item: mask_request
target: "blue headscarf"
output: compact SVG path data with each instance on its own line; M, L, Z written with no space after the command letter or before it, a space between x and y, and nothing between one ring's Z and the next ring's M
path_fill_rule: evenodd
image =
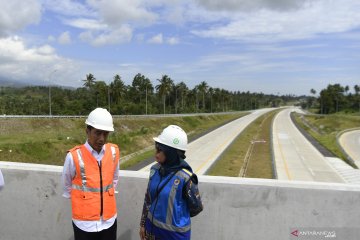
M192 168L189 165L184 159L186 158L185 153L185 151L182 151L166 145L156 142L156 147L163 151L166 158L165 163L161 164L160 173L164 176L172 172L177 171L184 168L192 172Z

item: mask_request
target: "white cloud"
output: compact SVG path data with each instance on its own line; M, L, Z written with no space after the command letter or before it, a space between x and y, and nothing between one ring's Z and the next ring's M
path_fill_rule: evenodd
M46 9L54 12L61 15L68 16L78 16L76 17L83 16L88 16L86 17L92 16L96 16L96 11L89 6L85 4L80 3L79 1L67 0L43 0L43 4ZM29 2L27 1L22 1L25 2Z
M197 30L191 31L196 35L203 37L220 38L230 40L261 41L276 41L312 38L320 34L345 32L356 28L360 26L360 14L358 14L360 7L360 2L348 1L328 1L316 2L307 5L297 11L279 12L265 10L261 10L254 12L235 14L228 19L226 24L220 25L215 25L205 30Z
M167 39L167 43L171 45L175 45L179 43L179 39L175 37L171 37Z
M28 25L32 24L36 24L40 21L41 15L41 6L38 0L29 0L25 1L21 0L10 0L12 1L4 0L0 0L0 36L4 36L12 33L22 29Z
M0 49L1 55L0 53L1 58L6 58L11 59L15 61L26 62L40 62L53 61L58 57L54 53L54 49L48 45L44 45L36 48L26 48L25 44L21 38L14 36L16 37L11 37L0 39Z
M19 81L31 83L35 81L47 80L50 73L55 69L57 69L57 76L53 78L55 83L69 85L69 82L62 82L65 80L71 79L69 76L75 72L78 66L78 64L71 60L58 56L54 48L48 45L44 45L36 47L27 47L23 39L16 36L0 39L0 76L10 79L16 79ZM63 76L67 74L69 78L60 78L58 77Z
M48 41L51 42L57 41L56 40L56 38L54 36L50 35L48 37Z
M113 1L105 0L88 0L89 4L99 11L99 14L106 23L111 26L117 26L121 25L125 23L134 23L144 25L148 25L154 22L157 18L157 14L154 12L152 12L146 8L146 1L138 0L111 0Z
M157 44L162 44L163 42L163 36L161 32L160 34L158 34L154 36L148 40L148 43Z
M87 42L94 46L100 46L112 44L119 44L131 41L132 37L132 30L129 26L125 25L122 26L112 31L105 31L100 33L89 31L84 32L79 35L79 37L82 41Z
M179 5L174 5L166 9L168 10L164 11L164 15L163 18L168 22L171 24L179 25L183 25L186 21L186 14L189 9L186 5L182 5L178 4Z
M93 37L92 33L90 32L92 31L86 31L79 34L79 39L84 42L88 42L88 43L92 41Z
M47 56L49 57L54 56L52 57L57 57L55 53L55 49L49 45L44 45L42 46L41 46L37 48L34 48L30 51L33 51L34 54L38 54L39 56L37 57L43 57Z
M263 9L280 10L278 11L286 10L290 10L297 9L301 7L306 3L318 1L319 0L224 0L220 1L218 0L195 0L198 4L206 9L213 11L249 11Z
M61 44L70 44L71 42L71 37L69 32L67 31L65 32L64 32L59 36L58 41Z
M100 22L99 20L95 19L82 18L78 18L76 19L68 19L64 20L64 24L77 28L81 29L92 30L103 30L108 28L108 26L107 25Z

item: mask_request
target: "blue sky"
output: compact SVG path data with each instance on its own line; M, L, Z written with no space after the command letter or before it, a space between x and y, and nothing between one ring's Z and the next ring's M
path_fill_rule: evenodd
M60 0L0 0L0 78L32 84L54 84L77 87L81 86L86 74L91 73L98 79L110 83L118 73L126 84L131 84L133 77L138 73L145 75L156 85L159 78L166 73L175 83L184 82L191 88L203 81L212 87L218 87L233 91L246 91L278 94L309 94L311 87L319 92L329 84L339 83L352 89L355 84L360 84L360 1L356 0L194 0L92 0L81 1Z

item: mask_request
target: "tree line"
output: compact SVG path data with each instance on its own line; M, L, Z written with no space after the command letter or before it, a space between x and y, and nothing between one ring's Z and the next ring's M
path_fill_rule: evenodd
M309 97L306 106L313 107L318 109L318 113L323 114L330 114L340 112L360 112L360 85L354 85L353 88L354 91L352 92L350 86L343 86L340 84L329 84L326 88L321 90L318 97L315 97L317 91L311 88L310 93L314 96Z
M113 77L113 81L108 84L101 80L97 80L93 74L89 73L82 81L84 86L77 88L69 88L56 86L52 86L0 87L0 113L8 115L86 115L95 107L100 107L107 108L113 115L156 114L191 113L205 112L208 113L215 112L238 111L256 109L266 107L275 107L299 100L302 97L297 97L293 95L284 95L282 96L270 94L230 91L219 88L213 88L203 81L191 89L183 82L176 83L168 75L164 75L159 79L157 79L157 84L153 85L149 78L139 73L134 76L131 85L126 85L118 73Z

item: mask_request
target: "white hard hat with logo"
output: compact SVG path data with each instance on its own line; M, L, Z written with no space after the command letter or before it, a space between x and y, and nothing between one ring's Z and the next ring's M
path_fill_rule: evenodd
M91 112L85 122L86 124L91 126L97 129L107 131L114 131L113 123L113 119L111 115L106 109L102 108L96 108Z
M187 144L188 142L187 135L183 129L176 125L168 125L170 126L166 127L158 137L154 137L153 139L157 142L174 148L177 149L185 151L187 150Z

